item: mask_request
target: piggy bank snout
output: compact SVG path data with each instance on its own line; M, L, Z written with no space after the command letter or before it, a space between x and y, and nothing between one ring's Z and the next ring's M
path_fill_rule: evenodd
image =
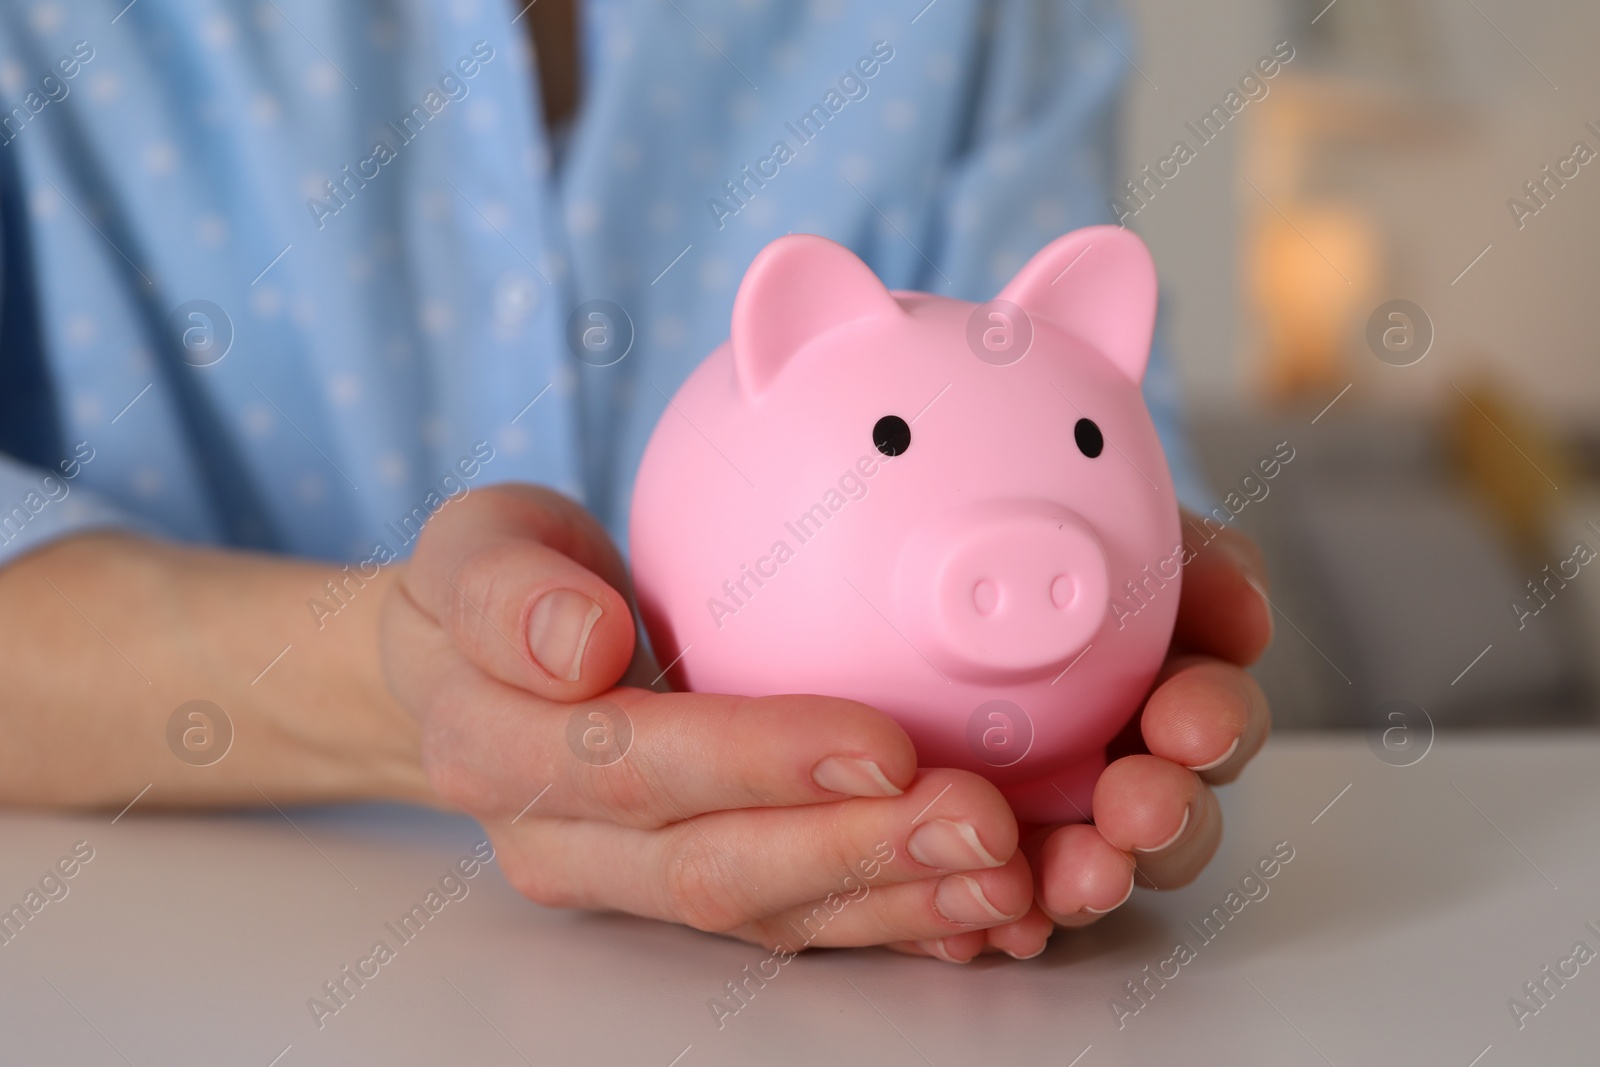
M901 615L921 652L943 671L974 681L995 682L1020 679L1062 669L1087 648L1104 619L1108 601L1107 563L1099 540L1077 514L1048 502L1004 501L977 506L948 516L913 535L904 548L895 577Z

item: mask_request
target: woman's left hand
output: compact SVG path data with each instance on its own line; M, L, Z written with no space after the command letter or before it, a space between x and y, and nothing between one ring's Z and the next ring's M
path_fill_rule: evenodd
M1263 745L1270 731L1270 712L1260 687L1243 669L1261 656L1274 634L1262 553L1251 539L1229 527L1204 544L1201 521L1186 512L1183 517L1186 541L1194 557L1185 565L1173 643L1146 703L1112 747L1112 761L1098 781L1093 796L1093 823L1024 828L1023 849L1035 879L1035 905L1025 917L1003 926L945 937L936 946L895 944L896 950L963 963L988 950L1025 958L1041 953L1055 927L1088 926L1126 901L1134 888L1173 889L1193 881L1215 853L1222 835L1221 811L1212 787L1232 781Z

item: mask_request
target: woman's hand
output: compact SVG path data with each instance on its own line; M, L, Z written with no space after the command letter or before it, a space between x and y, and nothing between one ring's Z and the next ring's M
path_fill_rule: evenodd
M1098 781L1093 798L1093 824L1023 828L1022 850L1035 876L1035 906L1022 921L945 938L940 946L896 945L899 950L964 961L991 949L1025 958L1042 951L1055 926L1078 927L1094 922L1126 900L1134 887L1169 889L1189 884L1208 863L1221 841L1221 811L1211 787L1233 781L1264 743L1270 730L1270 713L1259 685L1242 669L1260 657L1274 634L1262 555L1252 540L1229 527L1209 539L1198 516L1183 514L1186 544L1193 556L1184 569L1173 646L1144 707L1111 749L1112 762Z
M802 696L753 699L616 687L623 677L647 686L657 669L635 653L635 629L623 564L598 523L572 501L533 486L478 489L431 520L384 605L379 634L384 673L394 694L421 724L424 768L438 795L483 822L511 884L542 905L623 910L786 949L907 942L939 956L944 943L1028 916L1035 897L1033 874L1019 849L1017 824L1001 794L983 778L960 770L917 770L914 747L897 724L872 708L846 700Z

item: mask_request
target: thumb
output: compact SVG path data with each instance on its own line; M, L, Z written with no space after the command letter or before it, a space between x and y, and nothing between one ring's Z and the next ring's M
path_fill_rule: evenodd
M1262 551L1250 538L1232 527L1220 527L1212 520L1183 511L1185 547L1190 555L1184 568L1173 641L1183 649L1210 655L1244 667L1256 661L1273 637L1273 621L1266 591L1266 570Z
M524 484L482 488L441 511L425 528L399 584L401 593L444 629L467 660L496 679L553 701L572 702L589 699L613 687L628 667L635 648L635 625L626 594L626 570L600 523L576 503L552 491Z

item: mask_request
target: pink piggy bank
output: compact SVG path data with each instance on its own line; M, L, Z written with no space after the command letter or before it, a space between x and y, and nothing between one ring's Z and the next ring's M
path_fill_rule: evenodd
M780 237L757 256L737 291L730 336L683 384L657 426L642 459L631 514L631 547L640 616L677 689L756 695L808 693L858 699L894 717L912 738L923 766L962 767L982 774L1000 786L1020 819L1039 823L1084 821L1108 744L1139 708L1167 651L1179 600L1181 539L1172 479L1140 389L1152 335L1157 290L1153 263L1144 245L1127 230L1106 226L1077 230L1046 247L987 305L886 288L851 251L816 235Z

